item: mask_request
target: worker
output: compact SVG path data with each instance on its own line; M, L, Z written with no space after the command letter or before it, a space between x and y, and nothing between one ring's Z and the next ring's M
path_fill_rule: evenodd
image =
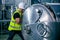
M25 7L25 3L21 2L20 4L19 2L18 8L13 14L11 19L10 24L8 28L9 32L9 36L7 40L13 40L14 35L17 34L23 39L21 40L24 40L22 33L22 27L21 29L22 23L22 18Z

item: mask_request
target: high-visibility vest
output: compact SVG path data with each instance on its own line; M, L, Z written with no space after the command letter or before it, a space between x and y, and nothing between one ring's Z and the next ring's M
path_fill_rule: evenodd
M17 24L15 19L13 17L15 13L21 14L20 15L20 17L22 17L21 12L17 9L13 14L11 19L10 24L8 28L9 31L14 30L22 30L21 26L22 26L21 22L20 24Z

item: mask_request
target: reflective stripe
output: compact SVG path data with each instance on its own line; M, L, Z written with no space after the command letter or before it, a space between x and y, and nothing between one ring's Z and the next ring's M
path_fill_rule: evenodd
M10 21L13 22L15 24L17 23L14 21ZM21 23L20 22L20 24L21 24Z
M21 27L17 27L10 25L10 27L15 28L19 28Z

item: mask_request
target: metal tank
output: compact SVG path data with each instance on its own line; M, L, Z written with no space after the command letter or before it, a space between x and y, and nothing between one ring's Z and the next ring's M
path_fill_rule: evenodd
M55 22L54 14L47 8L43 5L41 4L33 4L33 5L27 8L23 14L23 16L22 29L23 29L22 32L25 40L54 40L53 36L56 34L54 32L55 30L54 26L51 25L51 22Z

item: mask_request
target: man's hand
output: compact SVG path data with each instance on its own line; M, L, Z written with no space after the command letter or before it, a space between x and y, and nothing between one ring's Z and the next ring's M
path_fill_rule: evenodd
M21 22L20 18L16 18L15 20L17 21L15 22L19 24Z

